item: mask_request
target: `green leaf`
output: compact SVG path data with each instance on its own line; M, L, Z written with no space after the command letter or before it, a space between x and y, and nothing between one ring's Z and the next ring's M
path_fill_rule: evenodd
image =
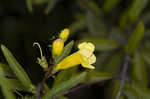
M45 13L48 14L51 12L59 0L48 0L48 5L46 9L45 8Z
M1 67L3 71L5 76L10 77L15 77L14 73L12 71L8 65L0 63L0 69Z
M136 21L139 17L141 14L143 10L146 6L148 4L149 0L132 0L132 4L127 8L121 16L120 19L119 23L120 25L121 30L122 29L129 24L132 24L129 22L136 22Z
M112 10L112 8L118 4L121 0L105 0L103 7L104 11L108 11Z
M0 68L0 86L2 91L5 98L6 99L16 99L11 90L11 86L9 81L4 77L4 74L2 68Z
M26 4L29 12L32 12L32 0L26 0Z
M128 23L128 18L129 20L128 15L128 11L124 11L120 17L119 22L119 28L121 31L129 24L131 23L129 21Z
M74 73L77 69L75 66L74 68L66 69L68 70L63 70L60 72L59 73L56 77L54 81L53 86L54 87L58 85L62 82L68 80L72 77Z
M131 35L125 48L125 52L128 54L132 54L136 49L137 47L138 49L139 44L142 39L144 35L144 24L140 22L137 26L136 28Z
M134 96L136 94L137 97L139 98L136 98L136 99L149 99L150 96L150 90L148 88L144 87L141 85L135 82L133 84L126 84L124 85L124 91L129 91L129 90L132 90L134 92ZM133 93L132 93L133 94ZM137 93L137 94L136 93Z
M119 53L115 53L113 54L109 57L108 58L104 63L101 69L101 71L108 72L113 74L120 73L121 65L122 67L123 56L121 52L117 52Z
M17 61L10 51L3 45L1 45L1 48L4 55L6 59L9 64L10 67L14 73L18 78L21 82L22 84L28 88L29 88L33 85L32 84L27 74L21 66Z
M110 73L105 72L91 71L92 72L87 72L87 78L86 82L90 83L94 82L107 80L111 78L112 78L112 74Z
M23 85L20 81L16 79L12 79L6 78L7 80L10 84L11 89L14 90L24 91L28 91L29 90L25 87Z
M109 29L105 27L107 27L107 25L102 17L101 18L92 12L91 11L87 11L86 16L87 26L90 33L90 36L97 37L106 37L109 32Z
M96 4L93 0L89 0L87 3L88 6L95 14L100 15L102 12L97 3Z
M147 5L148 5L149 0L133 0L132 4L128 11L129 11L129 19L133 22L135 22L138 18L142 12L143 10L146 6Z
M61 94L66 91L80 83L84 81L85 81L86 76L86 72L83 72L79 74L78 75L73 77L69 80L65 81L54 87L45 94L42 98L43 99L49 99L53 97L54 96Z
M129 85L125 84L123 89L123 93L129 98L127 99L141 99L139 95L135 89L134 89Z
M101 38L83 38L83 39L79 41L79 43L82 42L86 41L87 42L91 42L96 46L96 50L101 51L107 51L112 50L118 47L119 47L120 44L117 42L112 40L108 40Z
M148 74L147 76L148 72L147 69L144 63L144 61L140 53L138 52L139 51L135 52L134 56L132 62L133 60L133 65L130 67L132 68L131 71L131 75L132 79L133 79L137 82L138 82L143 86L147 86L148 84Z
M58 56L60 57L56 60L56 64L60 62L61 60L67 56L68 56L71 51L74 44L74 41L69 42L66 46L65 46L61 55L62 56Z

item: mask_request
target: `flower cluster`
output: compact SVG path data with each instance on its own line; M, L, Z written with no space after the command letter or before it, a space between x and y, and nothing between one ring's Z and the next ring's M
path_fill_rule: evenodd
M95 49L95 48L94 44L93 44L89 42L83 42L79 44L78 47L79 50L69 56L68 56L60 61L61 62L56 63L52 70L53 74L60 70L62 70L70 68L75 66L79 66L80 64L85 68L91 69L95 69L95 67L91 64L94 64L96 61L96 57L93 53ZM58 39L54 40L52 44L52 54L55 61L58 61L56 60L60 58L58 57L61 57L64 47L64 43L67 39L69 35L69 29L65 29L61 31ZM38 45L41 53L41 58L38 58L38 62L42 67L45 71L49 68L48 67L47 61L45 56L43 56L41 48L39 44L38 43L33 43L37 45Z
M66 28L60 32L59 38L54 41L52 45L52 53L55 58L56 55L56 57L60 56L62 52L64 47L64 43L67 39L69 35L69 29Z

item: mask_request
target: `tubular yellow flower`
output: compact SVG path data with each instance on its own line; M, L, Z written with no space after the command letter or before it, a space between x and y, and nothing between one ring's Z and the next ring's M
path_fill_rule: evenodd
M84 67L90 69L95 69L95 67L90 64L92 64L96 62L96 57L93 53L95 48L95 46L91 43L84 42L78 45L79 51L76 52L62 60L61 62L57 64L56 69L60 70L62 69L66 69L76 66L80 64Z
M60 39L57 39L53 42L52 47L52 53L54 56L58 56L62 53L64 46L64 41Z
M59 36L62 40L66 41L69 35L69 31L70 32L68 28L66 28L62 30Z

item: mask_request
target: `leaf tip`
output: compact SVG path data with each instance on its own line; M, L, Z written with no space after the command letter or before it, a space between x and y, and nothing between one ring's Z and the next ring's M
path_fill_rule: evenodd
M1 46L2 51L5 47L6 48L2 43L1 45Z

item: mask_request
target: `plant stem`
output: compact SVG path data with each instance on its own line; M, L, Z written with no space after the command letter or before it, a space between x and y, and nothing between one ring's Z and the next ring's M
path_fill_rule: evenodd
M120 99L121 93L122 93L122 89L126 79L127 69L128 71L128 66L130 58L130 56L128 55L126 55L125 58L122 71L121 74L120 80L120 84L119 89L117 94L116 99Z
M52 76L51 72L50 74L51 70L51 67L49 67L46 73L45 74L45 75L42 81L37 85L36 90L36 99L41 99L41 92L43 89L44 84L48 78Z
M36 99L41 99L41 91L43 88L44 82L45 84L46 79L43 79L38 85L36 88Z

